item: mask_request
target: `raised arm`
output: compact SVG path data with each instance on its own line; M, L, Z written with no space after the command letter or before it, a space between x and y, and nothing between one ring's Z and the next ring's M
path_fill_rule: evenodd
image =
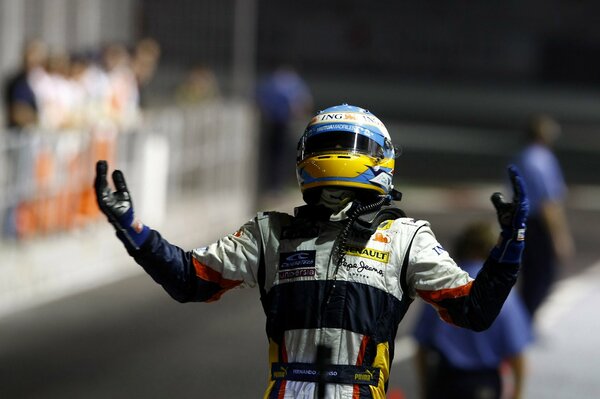
M493 323L517 279L523 249L528 209L528 202L521 177L514 166L510 166L508 170L513 189L513 200L507 203L501 193L494 193L491 198L496 210L501 229L499 241L492 249L480 272L474 280L470 279L467 274L456 266L446 253L440 254L438 258L428 262L437 264L437 272L433 273L424 266L417 277L420 281L416 287L416 292L427 302L434 306L442 318L450 323L477 331L485 330ZM427 246L423 246L422 252L430 251ZM430 238L429 248L435 244Z

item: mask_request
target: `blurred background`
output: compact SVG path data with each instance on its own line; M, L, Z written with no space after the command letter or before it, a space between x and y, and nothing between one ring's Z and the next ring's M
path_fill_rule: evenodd
M488 198L493 191L506 191L506 167L525 144L526 125L532 115L549 114L561 127L554 146L569 192L564 204L576 250L562 266L550 297L536 317L536 338L529 349L525 398L593 398L597 396L598 339L591 333L600 327L597 312L600 249L596 246L600 216L600 46L599 3L589 0L549 0L462 2L231 0L0 0L0 76L3 85L0 153L0 398L202 397L219 398L261 397L267 378L267 345L257 290L236 290L212 305L174 303L129 258L96 206L92 185L96 159L103 159L125 172L139 216L172 242L189 249L201 246L235 230L259 209L291 210L302 202L294 174L295 145L313 112L343 102L364 107L382 119L402 153L396 163L395 186L405 195L400 205L409 215L429 220L440 242L448 248L463 225L472 220L496 218ZM399 332L389 397L418 398L410 333L414 311L410 311Z

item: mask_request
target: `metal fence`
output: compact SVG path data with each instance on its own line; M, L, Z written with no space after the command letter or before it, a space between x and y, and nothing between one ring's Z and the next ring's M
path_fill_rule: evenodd
M110 168L123 169L134 201L136 213L145 223L158 230L168 239L184 248L202 245L237 228L255 213L256 116L251 104L234 101L218 101L191 108L168 108L147 112L142 126L134 131L120 132L108 125L100 125L85 131L44 131L0 132L0 212L3 228L0 243L0 316L113 281L141 272L115 237L112 228L98 211L92 186L96 159L108 159Z
M256 162L254 149L255 117L252 107L244 102L219 101L188 108L166 108L147 112L142 127L133 131L121 132L109 125L99 125L84 131L5 131L0 134L0 210L2 217L2 238L23 240L51 235L84 227L100 218L92 186L97 159L107 159L110 167L123 170L136 202L136 211L152 224L161 225L167 205L175 203L192 194L196 201L217 202L223 197L243 199L245 204L253 204L255 180L254 166Z

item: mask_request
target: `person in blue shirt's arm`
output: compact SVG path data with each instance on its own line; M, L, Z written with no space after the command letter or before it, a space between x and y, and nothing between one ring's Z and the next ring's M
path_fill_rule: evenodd
M418 344L417 361L423 399L450 399L507 398L520 399L523 387L525 359L524 350L532 340L529 316L517 292L513 290L509 295L497 319L487 331L475 332L453 326L440 319L433 308L426 306L419 315L413 334ZM459 236L456 243L455 253L458 264L474 278L482 266L496 235L491 224L482 221L473 223L466 227ZM509 392L501 374L503 365L508 365L512 375L512 387Z

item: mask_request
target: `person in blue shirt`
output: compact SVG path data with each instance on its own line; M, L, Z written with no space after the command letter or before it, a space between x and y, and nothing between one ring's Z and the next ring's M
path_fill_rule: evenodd
M567 195L567 188L559 162L551 148L562 130L556 120L547 115L537 115L532 117L526 131L527 144L517 156L514 162L521 172L530 199L530 208L527 233L525 239L526 243L522 261L522 270L519 280L519 291L532 318L549 294L553 284L558 276L559 266L567 263L574 253L574 246L563 204Z
M444 322L431 307L424 307L417 319L413 335L418 344L418 349L416 358L423 399L480 399L507 398L516 399L521 397L524 377L525 349L532 341L531 323L528 314L517 292L513 290L509 295L497 319L487 331L475 332L457 327ZM467 226L457 237L455 252L458 264L474 278L481 268L495 237L492 225L484 221L478 221ZM512 374L512 389L508 392L508 384L503 384L502 365L508 365Z
M293 66L283 63L277 65L270 73L259 81L256 91L256 101L261 117L261 132L259 154L259 190L267 198L280 195L281 190L287 188L294 179L294 174L289 172L287 161L295 156L295 138L292 139L296 123L302 123L313 111L313 98L309 87Z
M13 76L9 78L5 84L3 96L6 108L6 124L8 128L18 130L36 125L38 121L38 105L36 97L30 82L32 75L38 70L43 68L47 58L47 49L45 43L37 39L29 41L25 46L23 54L23 62L20 70Z

